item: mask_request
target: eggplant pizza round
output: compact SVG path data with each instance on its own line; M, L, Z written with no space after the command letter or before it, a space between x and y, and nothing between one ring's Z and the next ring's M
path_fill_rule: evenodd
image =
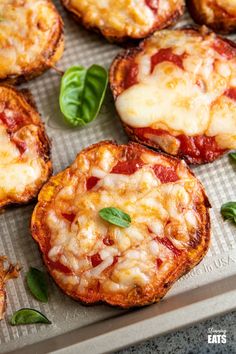
M128 135L133 140L164 151L169 154L183 158L188 162L198 164L212 162L230 149L236 149L236 45L232 42L219 36L203 27L199 31L194 29L168 30L157 32L141 43L139 47L127 50L115 59L110 70L110 83L115 101L116 108Z
M223 33L230 33L236 31L236 0L187 0L187 4L189 11L193 18L197 23L206 25L216 31Z
M70 167L50 179L41 190L32 218L31 229L33 237L37 242L43 255L44 261L51 275L64 292L75 299L90 304L102 301L112 305L120 306L125 308L146 305L160 300L175 281L201 261L209 246L210 235L209 203L202 186L187 166L185 162L150 150L138 144L118 145L108 141L103 141L87 148L80 153ZM100 213L104 208L108 210L115 209L129 217L130 225L117 226L112 220L101 218Z
M155 30L163 28L174 23L184 10L184 0L102 0L62 0L63 5L73 14L76 19L89 29L95 29L104 35L108 40L121 42L128 39L137 39L144 38Z
M39 75L54 65L60 58L63 52L64 47L63 24L62 20L51 0L4 0L0 2L0 81L11 83L18 83L22 81L27 80Z
M0 85L0 209L9 204L14 204L27 203L38 194L39 190L49 177L52 170L52 166L49 156L50 144L39 115L35 108L31 95L25 91L17 91L14 87Z

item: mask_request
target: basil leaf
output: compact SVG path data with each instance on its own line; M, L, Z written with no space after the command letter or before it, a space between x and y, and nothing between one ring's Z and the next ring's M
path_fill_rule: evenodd
M46 316L43 315L43 314L36 310L28 308L22 308L14 313L12 317L11 316L10 324L13 325L29 324L40 323L51 324L51 321L48 320Z
M235 161L236 161L236 152L232 153L229 153L230 158Z
M230 220L236 223L236 202L230 202L223 204L221 207L221 213L224 219Z
M80 126L84 126L95 119L100 109L105 96L108 80L108 74L105 68L98 65L93 65L87 69L81 66L75 66L68 69L62 77L59 102L61 111L69 124L75 127Z
M45 303L48 302L48 294L46 277L45 273L35 268L31 267L26 276L27 283L30 290L34 297L38 300Z
M104 208L99 211L99 216L106 221L117 226L124 228L126 228L130 226L131 220L130 216L119 209L114 207L107 207L109 208Z

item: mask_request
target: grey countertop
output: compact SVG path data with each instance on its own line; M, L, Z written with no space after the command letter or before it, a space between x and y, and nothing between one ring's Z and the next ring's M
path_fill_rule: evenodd
M223 315L219 316L209 320L204 321L187 328L155 338L149 340L139 344L127 348L116 353L117 354L128 354L132 353L139 354L178 354L203 354L207 353L226 354L236 353L236 311ZM211 331L211 329L216 330L226 330L226 337L227 341L226 344L212 344L208 343L208 330Z

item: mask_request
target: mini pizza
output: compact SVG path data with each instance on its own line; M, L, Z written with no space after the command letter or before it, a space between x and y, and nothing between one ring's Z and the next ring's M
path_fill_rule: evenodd
M139 47L125 51L114 60L110 70L110 84L114 95L116 108L126 130L131 139L163 151L169 154L183 158L188 162L198 164L212 162L230 149L236 149L236 45L228 40L222 38L204 28L199 31L191 29L173 30L166 30L156 33L141 43Z
M187 0L187 4L189 11L193 18L197 23L206 25L216 31L224 33L228 33L232 32L236 30L236 0Z
M3 256L0 256L0 321L3 319L5 314L7 302L6 289L5 289L7 281L11 279L16 278L19 276L20 268L18 264L14 265L9 263L7 267L6 268L5 264L7 261L7 257Z
M103 1L99 0L62 0L63 5L73 14L76 19L89 29L93 29L101 33L109 40L121 42L128 39L137 39L144 38L155 30L163 28L174 23L183 12L184 10L184 0L141 0L137 1L131 0L107 0Z
M77 300L90 304L102 301L109 304L126 308L145 305L159 301L176 280L200 262L208 248L210 236L209 203L202 186L183 161L154 152L138 144L119 145L106 141L91 146L81 152L70 167L50 179L40 192L38 202L33 213L31 227L32 234L41 249L46 266L56 282L66 294ZM121 227L100 216L103 209L111 211L117 209L131 219L129 226Z
M12 87L0 85L0 90L0 183L0 209L9 204L27 203L38 194L39 190L49 177L52 171L52 165L49 157L50 151L50 144L39 115L36 110L30 94L26 91L22 92L18 91Z
M22 81L30 79L41 74L46 70L54 66L56 62L60 59L64 49L63 24L62 20L51 0L2 0L0 3L0 81L11 83L18 83Z

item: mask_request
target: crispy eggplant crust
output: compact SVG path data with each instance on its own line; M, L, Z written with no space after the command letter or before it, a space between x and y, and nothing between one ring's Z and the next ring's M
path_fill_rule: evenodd
M7 257L3 256L0 256L0 321L5 318L4 317L5 313L7 304L6 285L7 281L11 279L16 278L19 276L20 268L18 264L14 265L10 263L9 262L7 267L6 268L5 264L7 261Z
M21 1L9 0L5 0L0 3L0 15L1 19L0 24L0 82L11 84L19 83L34 78L55 65L57 61L61 58L64 48L63 22L51 0L27 0Z
M219 36L204 27L198 30L194 29L166 30L156 32L137 47L126 50L115 58L110 69L110 86L114 96L116 109L127 133L132 140L162 151L177 157L185 159L188 163L199 164L212 162L231 149L236 149L236 44Z
M45 131L44 126L37 111L31 95L27 90L19 91L12 87L7 85L0 85L0 185L0 209L10 204L17 204L26 203L37 196L38 192L42 186L48 179L52 172L52 165L50 159L50 143Z
M31 226L32 236L38 244L49 272L61 289L69 296L86 304L101 302L125 308L147 305L159 301L167 292L174 282L200 262L206 253L210 242L210 233L209 202L202 185L183 161L150 150L138 144L118 145L109 141L102 141L80 152L70 167L53 177L43 187L38 197L38 202L32 215ZM115 207L130 215L132 224L127 228L120 228L102 219L99 215L99 209Z
M115 42L124 42L124 41L144 38L151 33L175 23L178 18L184 13L184 0L141 0L137 2L130 0L106 0L104 3L99 0L61 0L62 3L68 11L72 13L75 19L86 27L100 33L110 41Z
M226 34L231 33L236 31L236 0L187 0L187 6L190 13L194 20L199 24L206 25L217 32Z

